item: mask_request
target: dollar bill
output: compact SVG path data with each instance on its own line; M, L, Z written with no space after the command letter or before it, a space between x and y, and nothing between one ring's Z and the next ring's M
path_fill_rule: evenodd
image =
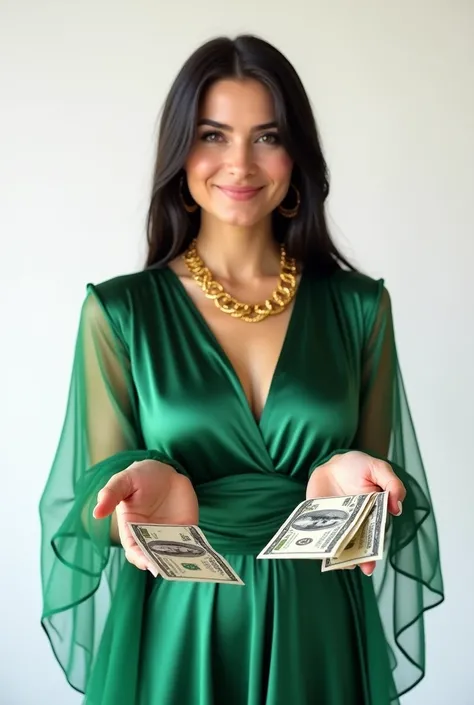
M262 559L315 559L331 558L338 555L356 534L370 511L375 500L375 493L337 497L327 497L307 500L298 505L291 515L256 558Z
M340 555L344 551L346 546L351 542L362 526L363 526L371 512L376 500L376 492L371 493L367 501L352 525L345 534L338 547L336 552L334 554L335 557Z
M129 527L142 551L157 569L159 573L164 579L172 581L182 581L222 583L237 585L245 585L241 579L224 558L213 549L200 529L196 526L161 525L129 523Z
M380 492L375 495L375 499L372 509L353 537L344 546L343 550L336 556L323 559L322 564L322 572L350 567L371 561L377 561L383 559L385 532L387 520L388 498L388 492Z

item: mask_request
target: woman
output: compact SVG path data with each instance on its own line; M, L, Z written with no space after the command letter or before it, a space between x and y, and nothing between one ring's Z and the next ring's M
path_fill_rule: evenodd
M84 693L87 705L314 705L383 705L411 688L424 674L423 612L443 599L435 519L398 368L389 297L384 284L354 271L331 240L323 211L329 189L327 172L309 102L295 70L277 50L256 37L212 40L195 52L185 64L172 87L163 112L148 223L148 257L146 270L89 287L81 315L66 422L41 505L43 528L43 624L70 684ZM256 561L256 555L303 498L359 493L387 488L391 521L387 536L387 559L378 565L364 564L360 569L322 573L320 561ZM127 529L127 522L199 524L214 549L222 553L245 583L244 587L158 580Z

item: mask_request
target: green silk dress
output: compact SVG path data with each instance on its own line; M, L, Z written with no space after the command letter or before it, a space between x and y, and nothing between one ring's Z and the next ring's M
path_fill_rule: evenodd
M58 449L41 499L43 626L70 685L84 694L86 705L383 705L394 702L422 678L425 670L424 612L443 601L443 589L436 524L426 477L400 373L388 293L383 281L341 270L324 277L302 276L265 408L256 421L231 363L176 275L169 268L151 269L88 286L80 319L68 404ZM389 461L408 489L402 516L390 519L386 540L387 554L370 579L357 570L322 573L320 560L257 561L255 557L304 496L309 475L333 455L357 448ZM166 582L126 563L122 549L109 543L110 519L98 521L91 516L97 493L113 474L146 457L167 462L192 480L199 500L200 526L214 548L223 554L245 582L245 586Z

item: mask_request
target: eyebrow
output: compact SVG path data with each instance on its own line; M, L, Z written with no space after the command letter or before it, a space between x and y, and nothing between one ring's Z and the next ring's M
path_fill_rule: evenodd
M229 131L233 131L233 128L229 125L216 121L209 119L203 119L198 122L198 126L208 126L223 130ZM257 125L252 128L253 131L260 131L279 127L275 121L270 122Z

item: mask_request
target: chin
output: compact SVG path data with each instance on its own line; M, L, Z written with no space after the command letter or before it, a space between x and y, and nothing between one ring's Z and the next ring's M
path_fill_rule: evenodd
M252 228L262 220L260 219L252 219L236 218L231 219L227 219L223 222L232 227L241 228Z
M234 213L230 213L216 213L216 217L222 222L230 226L242 228L249 228L253 227L267 218L268 214L266 213Z

